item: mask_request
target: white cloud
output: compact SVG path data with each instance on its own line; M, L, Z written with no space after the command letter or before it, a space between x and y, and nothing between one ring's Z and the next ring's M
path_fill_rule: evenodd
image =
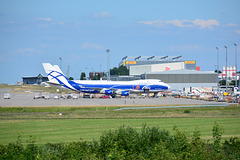
M92 16L95 18L109 18L113 16L109 13L107 12L102 11L104 12L97 13Z
M234 31L238 34L240 34L240 30L236 30Z
M138 23L146 24L147 25L151 25L159 22L160 21L139 21Z
M38 19L37 17L37 20L44 21L48 21L49 22L53 20L50 18L39 17Z
M203 20L197 19L193 21L194 25L199 26L201 27L199 28L212 28L214 26L219 26L219 22L218 21L214 19L208 20Z
M35 50L31 48L27 48L25 49L20 48L16 51L20 53L33 52Z
M35 53L39 53L41 52L32 48L28 48L22 49L24 48L20 48L16 50L17 55L18 54L31 55Z
M232 23L228 24L223 26L230 27L235 27L239 25Z
M93 43L85 43L81 45L81 48L86 49L94 49L99 50L103 49L103 46Z
M178 27L198 27L202 29L207 28L213 28L213 26L219 26L219 22L218 21L214 19L206 20L196 19L192 21L190 20L180 20L176 19L174 20L170 20L164 21L160 20L152 21L140 21L138 22L143 24L150 25L155 25L153 24L160 26L158 25L163 26L169 24L171 24Z

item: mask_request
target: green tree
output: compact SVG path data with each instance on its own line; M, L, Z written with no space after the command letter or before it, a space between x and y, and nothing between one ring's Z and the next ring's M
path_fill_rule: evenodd
M221 80L219 83L219 84L224 86L225 84L226 86L226 80Z
M222 133L223 135L224 131L223 127L219 126L219 125L215 120L214 125L212 130L213 134L214 144L214 149L218 152L220 152L221 147L220 142L221 144Z
M85 72L81 72L81 75L80 80L84 80L84 79L86 76Z
M126 66L122 66L124 65L120 66L117 68L118 67L114 67L114 68L110 70L111 75L129 75L129 71Z
M217 70L217 69L213 72L217 73L218 71L218 73L222 73L221 70Z
M100 73L96 75L91 79L94 80L100 80L101 76Z
M225 86L226 84L226 80L221 80L219 83L220 85ZM235 86L235 80L230 81L232 82L228 82L229 85L234 86ZM237 87L239 83L239 80L237 80Z
M118 75L118 68L116 67L112 68L114 69L110 69L110 74L113 75Z
M231 85L235 86L235 82L236 82L235 80L233 80L230 82L230 86ZM237 85L238 87L239 84L239 80L237 80Z
M129 75L129 71L126 66L122 66L124 65L120 66L118 69L119 73L119 75Z
M74 80L74 78L73 77L69 77L69 80Z

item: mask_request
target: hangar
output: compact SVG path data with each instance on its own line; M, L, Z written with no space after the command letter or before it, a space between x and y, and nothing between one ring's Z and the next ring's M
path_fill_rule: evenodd
M218 74L213 71L206 71L188 70L170 70L166 71L160 72L155 72L144 74L141 75L141 78L144 79L159 79L164 82L170 85L171 87L171 89L181 89L191 87L210 87L217 86Z
M48 77L44 77L41 73L37 76L35 77L22 77L23 81L23 84L42 84L40 83L44 82L48 81Z
M173 62L157 64L142 65L130 66L130 75L138 75L147 73L158 72L166 71L171 70L185 70L183 69L192 70L196 70L196 61L183 61L179 62Z
M126 66L129 70L132 66L133 67L137 66L142 65L140 66L145 65L162 64L168 64L175 63L180 62L178 63L183 63L186 69L196 69L196 62L195 60L187 61L183 61L182 58L184 58L180 55L178 56L127 56L123 57L119 64L120 67L121 65Z
M218 78L218 74L213 71L200 71L200 67L196 66L196 60L183 60L181 56L150 56L152 57L146 56L125 56L119 64L119 65L123 65L127 67L130 71L129 72L129 76L138 77L140 74L141 79L158 79L170 85L172 89L182 89L192 87L205 87L212 88L213 86L217 86Z

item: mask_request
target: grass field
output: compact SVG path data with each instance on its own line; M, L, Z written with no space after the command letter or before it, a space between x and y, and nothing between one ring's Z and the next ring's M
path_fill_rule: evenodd
M24 92L26 91L39 92L43 92L56 93L56 90L59 88L53 87L47 87L39 85L14 85L0 84L0 88L3 89L9 90L10 93ZM71 91L66 89L62 89L61 91L67 93L71 93Z
M223 138L240 137L240 107L232 105L231 106L211 107L197 108L149 109L131 110L115 111L116 107L100 108L63 107L59 108L60 107L48 108L50 107L36 108L27 107L23 108L8 108L1 107L0 110L1 115L0 118L0 143L5 144L16 141L19 133L22 135L22 139L24 143L30 136L35 136L38 144L41 144L49 142L62 142L77 141L81 139L89 141L93 139L98 139L103 132L112 129L116 129L120 126L124 125L139 129L145 123L149 126L159 126L160 129L165 129L171 131L174 125L177 125L181 130L186 132L191 136L196 127L200 129L202 137L204 140L211 139L213 126L215 121L224 128ZM63 115L59 115L60 111Z
M102 132L106 131L110 129L116 129L120 126L124 125L126 126L130 126L134 128L140 128L145 123L149 126L159 126L160 129L172 130L173 126L176 125L183 131L184 131L191 135L197 126L200 130L203 139L210 139L212 135L212 128L215 121L223 127L225 131L222 138L236 137L240 137L240 118L169 118L163 118L161 119L64 119L42 120L41 119L35 120L10 120L0 121L1 125L0 130L0 143L5 144L15 141L17 138L19 133L21 133L24 142L28 139L30 135L37 137L37 143L58 142L63 142L76 141L81 139L89 141L93 139L98 139Z

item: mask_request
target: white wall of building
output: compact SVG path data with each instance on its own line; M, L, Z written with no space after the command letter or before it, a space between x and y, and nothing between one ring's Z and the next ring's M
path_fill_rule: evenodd
M151 65L139 65L137 66L130 66L130 73L128 74L133 75L139 75L147 73L151 73Z
M217 87L217 84L215 83L201 83L203 84L195 83L168 83L168 86L169 84L171 88L169 89L172 90L183 90L183 88L188 88L192 87L201 88L208 88Z
M134 66L130 66L130 75L139 75L147 73L158 72L162 72L168 70L181 70L185 69L185 67L184 62L177 62L173 63L168 63L158 64L144 65Z
M184 69L184 62L178 62L174 63L170 63L158 64L151 65L152 69L151 71L154 72L160 72L168 70L180 70Z

